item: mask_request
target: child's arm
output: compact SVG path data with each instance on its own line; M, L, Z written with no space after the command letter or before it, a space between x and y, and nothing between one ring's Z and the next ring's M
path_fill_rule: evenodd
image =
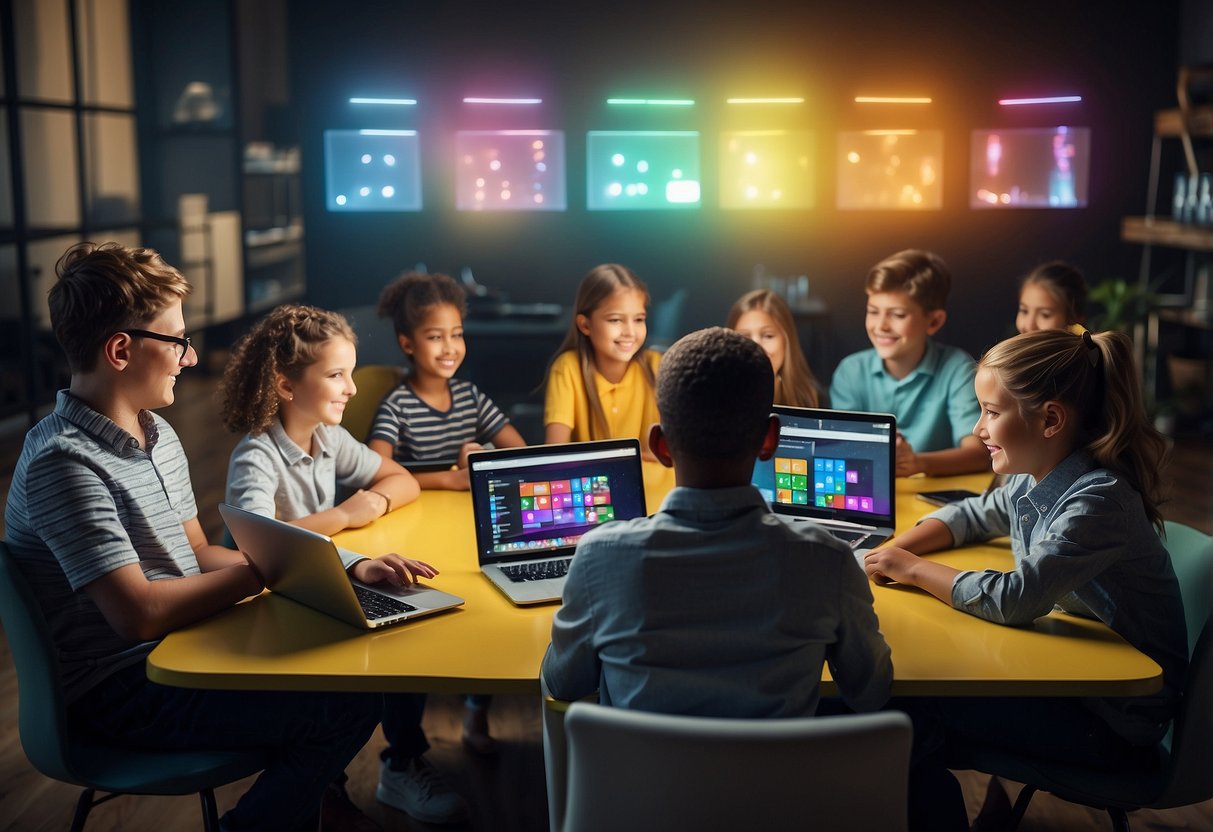
M245 564L246 560L240 552L222 546L210 544L198 520L196 516L183 524L187 537L194 552L200 568L204 573L227 567Z
M572 436L572 427L564 424L554 422L545 425L545 436L544 440L545 444L562 444L571 442Z
M393 459L394 453L394 448L392 443L386 440L379 438L373 438L366 443L369 447L385 459Z
M491 437L491 441L495 448L509 448L526 446L526 442L516 428L512 424L507 423Z
M138 563L130 563L107 573L82 587L101 612L110 626L120 635L133 641L147 641L159 639L172 631L196 622L261 591L263 586L255 571L246 563L179 578L148 580Z
M939 520L929 517L908 531L891 539L888 545L872 551L864 557L864 570L874 582L880 584L895 582L922 588L951 606L951 588L958 571L939 563L923 559L919 555L950 548L955 545L952 533L948 526Z
M970 435L963 438L957 447L928 452L915 452L911 444L899 434L897 439L896 454L896 476L904 477L920 473L931 477L950 476L990 471L990 459L988 451L976 436Z
M864 569L873 582L880 584L897 583L918 587L925 590L950 606L952 605L952 586L960 571L935 561L924 559L903 548L891 546L886 546L872 551L865 556Z

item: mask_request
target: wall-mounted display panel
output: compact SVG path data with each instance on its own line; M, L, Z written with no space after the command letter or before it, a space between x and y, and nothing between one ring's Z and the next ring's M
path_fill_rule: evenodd
M838 186L837 207L843 210L929 210L942 208L943 132L934 130L888 129L838 133L837 155Z
M494 130L490 131L460 131L456 133L456 209L462 211L565 211L567 206L564 132L549 130Z
M331 212L397 212L420 211L422 207L419 140L417 132L412 130L325 130L326 208Z
M1090 128L1059 126L1050 128L981 129L972 131L971 150L970 205L974 208L1078 208L1087 206L1090 156Z
M699 135L698 131L590 131L587 135L587 206L589 210L658 210L699 208L701 201Z
M720 207L724 209L804 209L814 207L814 181L815 135L808 131L770 130L727 131L720 135Z

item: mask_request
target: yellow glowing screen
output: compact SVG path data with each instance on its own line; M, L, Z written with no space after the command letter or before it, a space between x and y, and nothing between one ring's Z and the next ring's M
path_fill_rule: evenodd
M725 132L721 134L720 151L720 207L724 209L798 209L814 207L814 173L815 135L810 131L755 130Z
M869 130L838 133L838 208L845 210L919 210L941 209L942 204L942 176L943 133L935 130Z

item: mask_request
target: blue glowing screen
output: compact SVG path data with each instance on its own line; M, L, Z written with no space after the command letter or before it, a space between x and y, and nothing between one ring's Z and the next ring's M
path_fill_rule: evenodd
M326 207L329 211L382 212L420 211L422 207L420 175L419 140L416 131L400 130L326 130L324 135L326 186Z
M587 206L589 210L644 210L695 209L701 206L699 133L692 131L590 131L587 135Z

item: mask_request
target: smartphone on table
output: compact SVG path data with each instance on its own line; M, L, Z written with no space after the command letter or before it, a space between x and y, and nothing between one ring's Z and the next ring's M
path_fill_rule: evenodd
M961 501L967 498L981 496L976 492L964 489L947 489L943 490L937 490L920 492L915 496L919 499L938 506L943 506L952 503Z

